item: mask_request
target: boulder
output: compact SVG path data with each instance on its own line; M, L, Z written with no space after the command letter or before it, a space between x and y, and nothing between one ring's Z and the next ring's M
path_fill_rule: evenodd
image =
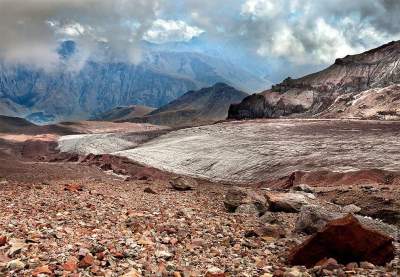
M314 193L314 189L308 185L304 184L300 184L293 187L294 192L295 191L300 191L308 193Z
M308 199L305 195L298 193L267 193L266 195L267 201L269 205L269 210L273 211L274 212L280 212L295 213L299 212L302 206L305 205L309 204L309 200Z
M283 227L281 225L275 224L266 224L257 230L263 233L261 233L262 235L260 236L265 237L270 237L278 239L283 238L285 238L287 235L287 230Z
M238 212L249 211L253 210L254 208L258 211L259 215L265 214L266 209L266 205L267 201L263 196L251 190L243 188L238 187L234 187L229 189L226 194L224 200L224 204L226 208L229 212L233 212L238 211ZM237 208L240 207L240 209Z
M298 216L295 226L295 232L310 234L320 231L324 228L329 221L337 219L345 216L345 213L340 212L340 208L334 206L329 209L328 208L316 205L306 205L302 207L302 208ZM356 215L356 217L362 224L366 226L370 229L383 233L395 239L397 239L399 235L399 231L397 227L393 226L371 218Z
M335 219L339 218L343 216L343 214L337 212L331 211L327 209L317 205L304 205L301 209L296 222L295 227L295 232L310 234L313 234L323 229L328 222Z
M351 262L359 262L366 261L376 265L382 266L389 262L394 258L395 250L393 243L393 238L379 232L369 229L359 222L357 218L352 215L347 216L329 222L323 229L312 236L303 243L291 250L288 260L291 265L303 265L310 268L314 266L319 262L327 257L333 258L341 264L347 264Z
M185 191L192 190L196 184L197 183L195 180L184 177L179 177L175 178L169 182L171 186L174 190L181 191Z
M342 208L342 211L345 213L355 213L353 214L360 212L361 210L361 208L353 204L349 204L351 205L347 205Z
M245 214L252 215L256 214L257 216L259 213L259 211L256 205L252 204L243 204L238 207L237 208L235 212L241 214Z

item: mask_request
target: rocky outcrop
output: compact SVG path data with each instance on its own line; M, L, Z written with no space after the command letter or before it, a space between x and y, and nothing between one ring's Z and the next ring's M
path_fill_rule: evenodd
M260 118L273 118L292 115L335 117L352 117L390 119L400 117L396 102L400 97L400 90L392 85L400 82L400 41L396 41L358 55L348 56L342 59L337 59L333 65L322 71L297 79L288 78L281 83L274 86L268 90L245 100L240 104L231 107L229 117L233 119ZM387 90L382 91L382 88L392 86Z
M313 267L322 260L329 258L333 258L341 264L347 264L353 262L362 262L366 261L376 265L384 265L394 259L395 251L393 244L393 238L367 228L363 225L352 215L329 222L325 228L308 239L303 243L292 250L289 256L289 263L293 265L303 265L307 267Z

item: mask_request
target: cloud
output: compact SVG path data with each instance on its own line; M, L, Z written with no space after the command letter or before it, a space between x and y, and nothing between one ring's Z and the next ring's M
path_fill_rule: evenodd
M59 63L56 51L61 40L72 39L78 43L82 58L98 56L96 48L99 43L108 43L107 52L116 59L126 60L136 63L140 62L142 50L140 41L144 39L154 43L162 43L174 41L187 41L199 35L211 45L217 45L221 48L229 49L234 56L247 55L269 70L281 74L297 72L304 72L304 68L313 69L331 64L336 58L363 51L400 37L400 1L396 0L252 0L227 0L223 1L207 0L69 0L0 0L0 58L8 62L32 64L49 68ZM80 66L84 63L76 61Z
M171 42L175 42L188 41L204 33L204 30L197 27L188 25L186 22L179 20L168 20L158 19L152 23L152 27L144 34L143 39L150 42L159 44Z
M126 54L137 48L144 33L149 29L157 14L161 0L116 0L110 1L104 0L0 0L0 58L11 63L26 63L38 66L47 67L59 63L56 53L60 40L72 38L78 42L81 47L86 47L85 51L92 51L98 41L108 41L113 51L122 57ZM140 22L139 26L134 24L126 24L126 22ZM29 51L29 45L33 45L35 51ZM42 61L40 56L45 57Z
M393 0L356 0L352 1L338 0L323 1L303 0L284 0L280 1L266 0L247 0L241 6L242 24L244 31L243 38L254 46L258 54L266 58L282 58L296 65L311 64L309 65L329 64L339 57L360 52L379 45L391 40L400 38L399 28L390 28L400 24L400 18L395 16L400 10L400 2Z

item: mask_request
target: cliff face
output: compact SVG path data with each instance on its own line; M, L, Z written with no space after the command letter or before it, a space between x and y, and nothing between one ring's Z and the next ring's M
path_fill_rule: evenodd
M253 99L257 99L253 106L248 99L237 105L232 107L228 117L237 119L252 118L268 118L292 115L299 116L336 116L326 111L336 109L331 105L337 105L339 96L342 100L350 97L354 97L362 92L376 88L383 88L400 82L400 42L393 42L358 55L348 56L342 59L337 59L333 65L322 71L297 79L288 78L281 83L274 86L269 90L263 92ZM354 111L347 116L355 116ZM364 113L356 113L360 116L364 117Z
M158 108L172 101L190 90L195 90L212 85L217 82L225 82L233 85L237 84L250 90L263 85L263 81L247 72L219 59L196 53L160 52L149 51L144 53L142 62L138 65L121 62L102 62L103 58L90 58L79 71L72 71L67 65L69 60L78 50L73 42L64 42L59 51L60 58L66 62L50 72L21 65L6 65L0 61L0 114L14 116L24 117L36 123L45 123L69 120L78 120L96 117L118 106L140 105Z

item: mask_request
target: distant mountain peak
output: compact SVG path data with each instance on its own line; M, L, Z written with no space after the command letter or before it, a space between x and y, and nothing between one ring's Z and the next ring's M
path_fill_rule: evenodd
M75 41L71 40L64 40L66 41L62 41L57 51L61 58L64 59L69 59L77 50L77 46Z
M222 82L219 82L215 84L211 87L218 89L223 89L228 87L232 88L233 87L227 84Z

